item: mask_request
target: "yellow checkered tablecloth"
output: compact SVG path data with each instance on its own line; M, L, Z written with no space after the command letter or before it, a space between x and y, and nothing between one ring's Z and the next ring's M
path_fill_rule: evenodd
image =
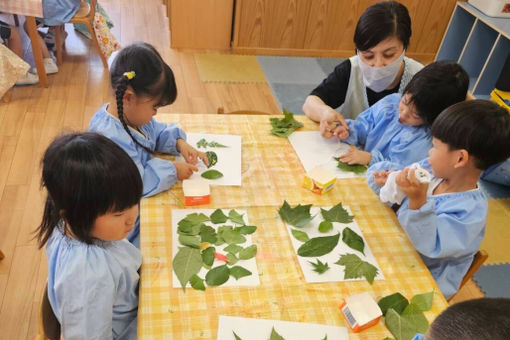
M0 0L0 12L23 15L38 17L42 17L43 15L42 4L42 0Z
M257 263L261 284L257 287L208 287L205 292L172 288L172 247L171 221L172 209L183 209L181 185L177 185L168 191L142 201L141 212L141 248L143 257L138 318L138 339L216 339L219 315L225 315L317 323L348 327L338 308L340 302L345 296L368 291L375 297L384 296L398 291L409 298L416 294L439 290L434 280L400 227L392 211L378 200L363 179L340 179L333 190L321 197L301 187L304 170L287 139L275 137L269 134L270 127L268 116L170 115L160 115L156 119L166 122L177 122L186 131L242 135L243 187L211 187L212 203L208 207L246 209L250 223L259 226L252 241L258 245ZM364 281L306 284L286 229L276 211L285 199L292 204L312 202L315 206L336 204L340 201L350 207L386 279L375 282L371 285ZM361 333L348 333L351 339L381 339L391 335L382 322ZM439 292L434 298L433 309L425 313L429 321L448 305ZM303 117L297 117L305 123L303 130L315 130L317 126Z

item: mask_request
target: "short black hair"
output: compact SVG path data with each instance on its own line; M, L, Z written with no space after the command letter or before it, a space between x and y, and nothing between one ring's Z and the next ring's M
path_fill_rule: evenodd
M45 152L42 161L42 184L47 190L47 196L42 221L36 233L40 248L47 242L55 227L63 222L80 241L89 244L93 242L91 234L94 223L98 216L111 212L122 211L139 203L142 194L143 186L139 171L133 161L122 148L109 139L97 133L73 133L58 137L52 142Z
M417 113L422 119L426 125L430 126L441 112L448 107L454 104L465 100L466 98L469 85L469 77L465 70L458 63L450 61L436 61L426 66L415 74L404 90L404 94L409 94L411 103L416 107Z
M360 17L356 26L354 36L354 43L358 51L365 51L375 46L384 40L390 37L395 37L402 42L404 49L407 49L412 32L411 25L411 20L407 8L401 3L394 1L382 1L372 5L365 10Z
M478 99L461 102L453 105L449 107L440 114L432 126L431 131L432 136L447 144L451 150L465 149L469 154L475 158L475 166L481 170L485 170L491 166L501 162L510 157L510 115L508 111L502 107L491 101Z
M473 340L506 340L510 339L510 299L506 298L480 298L457 303L450 306L445 310L434 320L429 329L425 339L430 340L448 340L452 339Z

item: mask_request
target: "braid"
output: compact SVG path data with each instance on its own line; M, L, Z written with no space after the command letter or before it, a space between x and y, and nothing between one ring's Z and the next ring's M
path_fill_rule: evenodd
M153 150L152 150L145 146L140 143L132 134L124 118L123 105L123 97L127 89L128 83L129 81L128 77L124 75L119 80L117 84L115 93L116 97L117 109L118 117L122 124L124 129L135 143L151 154L153 154Z

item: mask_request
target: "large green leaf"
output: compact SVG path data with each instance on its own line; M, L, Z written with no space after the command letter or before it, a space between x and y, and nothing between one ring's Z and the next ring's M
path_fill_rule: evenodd
M239 214L238 212L234 210L230 210L229 213L229 219L233 222L240 225L245 225L245 223L243 217L244 214Z
M231 268L230 269L230 275L234 277L237 280L243 277L251 275L252 273L248 270L240 266L235 266Z
M350 228L349 227L345 227L342 232L342 241L351 248L355 250L360 251L364 256L364 242L362 237L355 232Z
M204 280L197 275L195 273L190 279L190 283L193 289L205 291L205 289Z
M216 209L211 215L210 220L215 224L224 223L226 222L228 218L223 212L221 209Z
M210 169L202 173L201 176L204 178L214 180L212 179L217 179L223 177L223 174L219 171L214 169Z
M427 311L431 309L433 300L434 292L435 291L430 291L432 292L421 294L415 295L411 300L411 304L412 304L419 308L419 310L423 311Z
M202 260L205 266L210 267L213 265L215 257L215 248L213 247L209 247L204 250L203 250L201 254Z
M221 285L227 281L228 281L229 275L230 275L230 271L227 265L222 265L214 268L210 270L209 271L206 275L205 279L207 284L210 286L217 286Z
M302 227L309 223L313 218L310 213L311 204L307 205L299 205L293 208L291 208L289 204L285 201L279 210L279 214L284 221L296 227Z
M425 334L429 326L428 322L423 313L417 305L415 305L411 302L404 310L401 315L402 317L415 326L416 332Z
M345 172L352 172L356 174L360 174L364 173L367 169L367 167L363 165L357 164L353 164L351 165L340 161L340 157L332 157L338 162L337 164L337 168Z
M256 255L257 251L257 245L254 244L250 246L243 249L239 252L239 259L243 260L247 260L254 257Z
M291 232L294 237L295 238L300 241L302 242L306 242L310 239L307 233L299 230L293 229L291 229Z
M349 214L346 209L344 209L341 203L339 203L333 207L329 210L326 210L321 208L321 213L324 219L331 222L349 223L353 221L354 216L349 215Z
M322 274L331 268L329 266L327 263L324 263L322 262L318 259L315 260L318 262L314 263L310 261L309 262L314 268L313 270L319 274Z
M200 248L201 242L199 237L198 236L186 235L179 235L178 240L182 245L187 246L194 248Z
M388 329L395 337L396 340L408 340L412 339L417 332L415 325L410 322L406 319L401 317L396 311L390 308L387 312L385 318L385 323Z
M405 308L406 308L409 303L407 299L401 294L399 292L386 296L382 298L378 301L378 304L384 316L386 314L387 310L391 308L397 312L399 314L401 314Z
M332 236L319 237L313 238L303 244L299 247L297 252L299 256L306 257L315 257L324 255L329 253L337 246L339 239L340 233Z
M344 279L353 279L365 277L368 282L372 284L376 276L377 276L378 270L376 267L369 263L360 259L357 255L353 254L344 254L346 255L341 255L340 259L334 263L340 265L345 266L344 273Z
M200 250L188 247L181 247L178 251L174 258L172 265L175 273L180 282L183 289L185 289L187 283L193 275L197 274L200 270L203 264L201 255Z
M294 119L293 114L284 108L283 111L285 117L281 119L275 118L270 118L270 123L272 127L271 133L279 137L283 137L285 138L289 136L293 132L304 125L300 122Z
M273 326L272 330L269 340L285 340L282 336L278 334L274 328Z

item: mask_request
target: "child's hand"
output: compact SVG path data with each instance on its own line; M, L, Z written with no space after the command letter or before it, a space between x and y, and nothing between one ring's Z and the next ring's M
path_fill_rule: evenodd
M356 149L357 148L351 148L347 153L340 157L340 161L341 161L350 165L357 164L365 165L369 164L369 163L371 159L371 154L368 152Z
M333 134L337 139L342 140L343 140L349 137L349 130L345 128L346 127L340 125L333 130Z
M176 169L177 175L178 180L183 181L181 180L187 179L195 172L199 169L194 165L183 162L173 162L174 165Z
M177 142L177 149L181 154L187 163L194 165L196 165L199 157L201 159L207 167L209 165L206 154L197 150L182 139L178 139Z
M374 179L375 184L381 187L385 185L388 178L388 175L394 170L381 170L383 171L375 172L373 173Z
M414 175L415 169L406 168L400 172L395 179L395 181L398 186L409 198L409 208L415 210L421 208L425 204L427 199L427 195L428 183L420 183Z

